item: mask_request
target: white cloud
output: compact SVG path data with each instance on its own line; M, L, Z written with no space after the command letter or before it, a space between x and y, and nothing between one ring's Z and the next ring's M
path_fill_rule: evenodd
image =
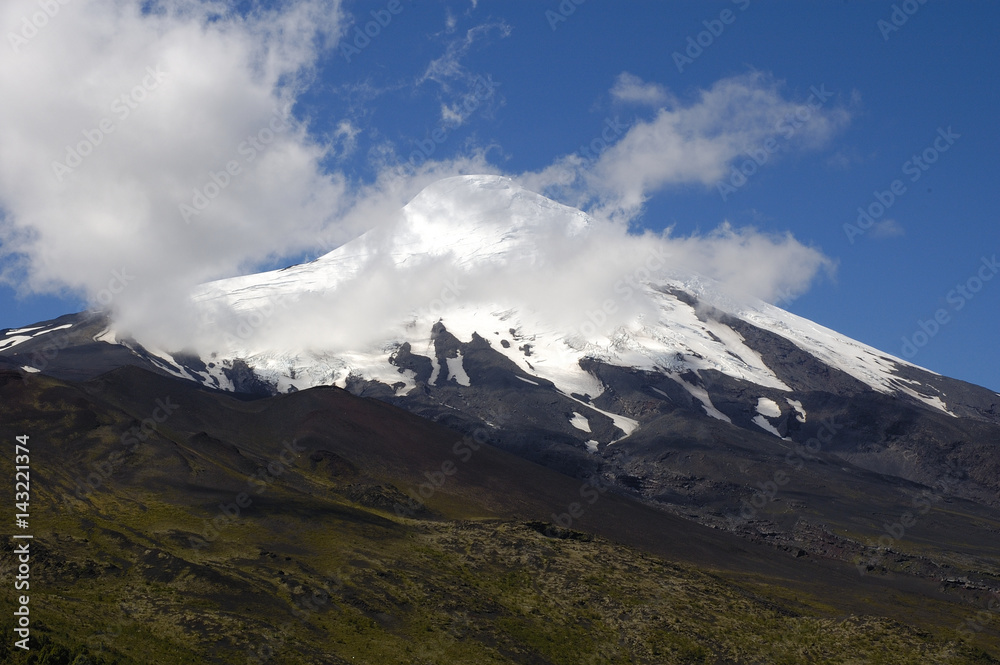
M617 78L610 92L613 99L618 102L659 107L668 103L672 98L666 89L659 84L643 82L640 78L627 72L622 72Z
M72 290L85 293L96 306L115 270L123 269L135 278L113 303L133 320L165 325L177 320L176 304L193 284L235 272L259 261L313 245L318 235L328 234L331 217L344 205L345 182L319 168L326 152L288 112L340 15L338 0L312 0L244 16L234 15L221 3L184 1L148 4L137 1L76 0L65 5L18 53L0 58L0 192L5 279L35 292ZM0 26L17 25L21 16L38 8L35 2L5 2L0 10ZM186 224L179 205L194 206L195 189L216 197Z
M872 226L868 233L871 238L884 239L905 236L905 230L902 225L898 223L895 219L883 219L875 222Z
M340 147L338 158L342 159L353 154L357 147L357 138L361 130L350 121L345 119L340 121L337 125L333 133L334 140Z
M836 150L827 160L827 165L833 169L842 170L847 170L856 164L861 164L872 157L862 155L858 149L853 147L847 147Z
M444 125L451 127L462 125L471 114L465 107L464 101L481 85L483 77L467 70L462 61L474 44L478 41L485 39L494 32L502 39L511 35L511 27L502 21L479 25L467 30L464 36L447 42L444 55L431 61L426 69L416 83L419 86L431 80L439 85L442 97L441 110L441 120Z
M621 139L611 145L595 160L582 160L578 154L563 158L541 172L526 175L526 182L576 205L583 205L596 215L625 220L636 215L650 195L671 185L695 183L710 186L719 182L728 175L736 159L746 159L745 151L761 148L771 138L784 149L813 149L822 145L850 119L850 112L828 99L820 100L815 95L799 102L785 98L778 83L764 74L754 73L720 80L686 104L675 101L658 111L652 119L636 122Z
M817 249L803 245L790 234L778 235L760 232L751 227L733 228L726 222L708 234L669 239L671 244L686 267L720 282L727 292L735 296L753 297L772 302L792 300L806 291L818 274L833 275L835 263Z

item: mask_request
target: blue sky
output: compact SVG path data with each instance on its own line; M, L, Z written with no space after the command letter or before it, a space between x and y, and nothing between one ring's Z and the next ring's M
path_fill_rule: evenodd
M725 223L793 237L829 257L836 270L821 271L804 294L782 306L831 328L941 373L1000 390L1000 346L994 343L1000 322L1000 279L993 279L992 258L1000 252L996 220L1000 132L997 128L1000 8L989 2L685 2L435 2L397 2L312 3L329 21L301 41L312 49L288 57L296 85L274 76L299 125L301 145L322 146L316 177L334 173L343 189L365 191L400 169L421 146L433 146L434 173L445 175L479 165L512 175L542 173L603 134L620 143L631 129L651 126L662 109L697 109L703 93L731 80L801 111L822 91L816 112L760 135L744 147L753 152L774 141L759 167L744 153L722 158L722 170L672 171L641 191L641 205L624 205L632 229L672 229L673 236L707 233ZM74 280L70 269L91 270L83 257L30 248L30 206L14 201L24 188L10 165L0 192L5 217L3 271L10 283L0 287L0 327L20 326L83 308L94 300L107 266L94 279ZM287 264L323 251L302 241L270 251L236 252L210 277ZM78 17L70 6L18 49L6 43L3 58L44 58L45 39ZM5 100L17 98L21 121L45 112L41 100L8 75L0 80ZM186 111L208 119L218 91L243 80L215 70L220 80L185 104ZM35 5L29 1L3 14L5 40ZM570 188L545 191L569 203L596 202L594 192ZM844 228L858 219L858 207L878 212L876 224L851 235ZM50 106L81 94L74 86L45 88ZM754 172L734 191L719 190L742 165ZM149 105L136 111L137 122L153 122L157 90L149 89ZM173 112L157 122L175 121L174 133L189 131L195 121ZM367 43L356 32L380 16L385 23ZM204 173L225 163L219 156L236 144L226 143L223 152L203 156ZM257 100L252 76L246 88L224 99ZM881 213L876 193L891 192L895 180L898 193ZM59 120L73 137L91 120ZM104 239L90 254L113 253L115 241ZM634 177L621 162L602 172ZM736 131L722 122L705 131L713 135ZM50 266L58 260L72 263L62 273ZM173 94L170 78L161 88L164 99ZM198 168L194 149L182 156ZM163 252L183 250L166 239ZM223 240L206 235L208 247ZM196 128L212 136L207 122Z

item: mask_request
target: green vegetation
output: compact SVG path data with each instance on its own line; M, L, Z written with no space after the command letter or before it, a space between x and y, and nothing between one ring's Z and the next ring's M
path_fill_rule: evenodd
M36 537L38 555L33 572L34 631L39 641L29 655L0 651L3 662L20 663L324 663L552 663L779 663L992 663L987 655L955 642L943 642L890 620L867 617L834 618L794 612L726 580L594 538L548 538L531 525L498 520L432 522L400 519L370 510L371 525L336 517L325 522L268 514L243 518L207 549L190 549L182 536L195 520L176 510L176 525L169 526L169 508L148 496L137 504L100 505L103 517L62 515L60 531ZM302 538L276 540L273 533L279 524Z
M10 604L0 610L0 662L69 665L165 665L199 663L478 665L569 665L707 663L836 663L849 664L1000 663L988 654L958 639L952 627L975 612L972 607L902 590L888 601L919 618L924 629L862 611L844 611L838 588L822 576L792 585L754 570L709 570L566 528L551 529L526 508L519 519L482 507L506 504L563 477L485 449L429 501L419 520L396 516L393 503L422 480L413 464L452 457L447 433L408 415L328 391L277 399L268 418L250 419L265 406L205 394L189 395L182 411L108 472L97 488L74 499L77 477L121 448L120 435L142 419L146 405L167 392L156 384L131 407L123 401L137 390L118 388L103 400L43 377L30 390L0 382L5 418L0 424L0 441L26 431L32 435L31 651L14 648ZM283 468L273 465L282 440L296 423L319 443ZM219 505L231 505L248 489L247 477L270 467L277 475L235 517L225 518ZM663 538L705 537L678 522ZM13 545L6 539L1 565L6 574L13 568ZM867 608L856 587L843 593L854 607ZM12 457L0 455L0 476L12 477ZM588 509L589 516L615 501L608 498ZM982 632L983 646L996 648L991 632ZM332 413L344 420L319 422L319 415ZM534 499L550 513L553 499Z

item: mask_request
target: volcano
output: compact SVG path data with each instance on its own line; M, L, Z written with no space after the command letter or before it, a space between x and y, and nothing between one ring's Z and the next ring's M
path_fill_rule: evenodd
M239 443L237 415L226 416L232 428L203 426L216 399L230 411L281 414L265 419L268 427L283 419L319 437L307 424L332 405L290 408L333 390L364 400L365 422L330 425L353 430L386 418L412 430L416 421L439 427L423 438L472 437L496 448L496 476L480 462L472 492L484 515L558 527L564 535L588 530L663 555L689 558L746 544L749 569L761 569L767 551L903 588L929 585L959 603L974 603L1000 591L1000 424L1000 394L927 370L767 303L749 291L698 273L678 250L647 234L621 239L620 230L497 176L463 176L441 180L421 192L392 219L312 262L204 284L191 294L192 333L178 343L131 333L102 312L84 312L0 333L0 364L38 390L39 382L65 382L120 408L125 397L171 381L198 396L180 454L225 459L218 484L234 469L252 473L265 454ZM429 508L404 486L420 485L404 468L422 465L421 448L387 447L385 457L409 460L386 475L361 439L319 451L311 462L338 476L368 480L336 485L343 496L401 520L461 513L440 506ZM545 485L571 478L627 503L627 516L590 512L591 524L515 479ZM635 515L658 515L649 528L676 532L700 544L681 553L636 536ZM712 565L737 571L736 556L720 556ZM427 479L445 478L437 452ZM180 476L203 462L174 462ZM133 461L132 483L142 483L141 462ZM503 500L532 509L503 511ZM390 432L366 433L382 441Z

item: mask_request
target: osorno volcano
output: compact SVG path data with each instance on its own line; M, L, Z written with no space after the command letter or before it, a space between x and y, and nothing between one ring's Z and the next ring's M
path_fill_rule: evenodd
M129 363L223 391L263 396L333 385L390 403L465 433L484 428L505 449L573 476L603 479L622 492L710 525L858 561L880 560L878 537L922 490L968 502L974 512L1000 506L1000 471L995 450L1000 440L1000 394L936 374L698 274L656 243L612 244L600 252L608 227L582 212L528 191L508 178L490 175L447 178L421 191L396 217L310 263L203 284L191 297L200 326L194 344L171 350L117 328L104 314L88 312L2 333L0 358L5 364L70 380L84 380ZM839 491L858 498L853 504L835 497ZM614 280L594 280L590 273L617 275Z

